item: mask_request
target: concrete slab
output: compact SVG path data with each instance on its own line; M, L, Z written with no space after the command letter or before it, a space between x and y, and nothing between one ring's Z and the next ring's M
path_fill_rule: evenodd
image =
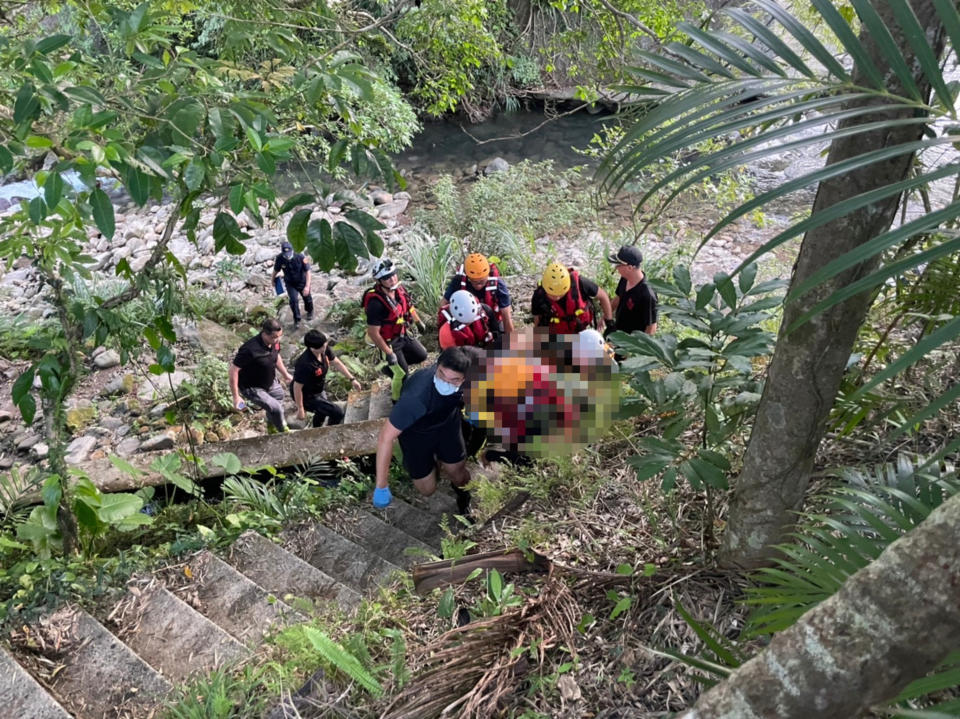
M389 507L385 510L369 509L368 511L374 516L392 526L401 529L408 534L420 540L435 550L440 550L443 533L437 516L420 508L414 506L398 498L394 497ZM451 523L450 528L454 528Z
M344 424L353 423L364 421L368 418L370 402L370 392L366 391L354 392L349 393L344 420Z
M400 571L400 567L368 551L359 545L343 537L327 527L312 522L285 531L283 535L287 546L299 556L313 566L359 592L364 592L389 583L390 575L396 571Z
M237 569L262 588L282 598L291 595L308 599L334 602L346 609L356 606L361 598L358 592L333 578L328 574L253 531L247 531L231 546L228 561Z
M345 523L337 528L342 535L367 550L398 566L406 568L435 558L436 552L434 548L415 537L371 514L360 512L349 524Z
M193 675L205 673L248 655L244 646L218 626L162 587L146 591L135 600L135 608L140 614L137 628L125 636L126 644L172 682L183 682Z
M379 420L388 417L393 407L393 403L390 384L378 387L371 392L370 407L368 417L369 420Z
M171 689L170 684L144 660L89 614L74 608L67 608L52 616L48 622L52 625L71 623L75 628L75 641L65 647L64 655L58 659L63 666L50 682L51 690L63 706L76 717L84 719L100 719L107 717L150 716Z
M44 688L26 672L12 656L0 648L0 708L0 713L9 717L21 717L33 719L70 719L70 716Z
M228 564L206 550L189 562L189 568L196 582L190 587L196 591L201 613L242 643L259 643L263 637L273 626L286 620L303 621L303 617Z

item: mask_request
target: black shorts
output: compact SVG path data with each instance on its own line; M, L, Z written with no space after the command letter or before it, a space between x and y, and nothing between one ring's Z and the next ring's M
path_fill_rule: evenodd
M402 433L399 437L399 442L403 455L403 465L413 480L423 479L435 470L437 460L447 464L453 464L466 460L466 452L459 414L430 433Z

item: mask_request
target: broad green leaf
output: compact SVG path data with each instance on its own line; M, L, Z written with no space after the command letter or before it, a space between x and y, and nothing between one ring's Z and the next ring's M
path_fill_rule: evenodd
M437 613L440 618L452 618L455 605L455 599L453 587L448 587L442 596L438 605Z
M329 272L336 265L336 256L331 227L328 220L312 220L308 225L307 232L307 248L312 259L319 269L324 272Z
M100 506L97 511L98 519L107 524L113 524L130 515L138 513L143 507L143 499L137 495L126 493L107 493L100 496Z
M102 190L98 188L92 191L90 197L90 202L95 223L102 234L108 239L112 239L115 232L115 218L113 205L106 193Z
M63 192L64 185L63 180L59 172L51 171L44 183L44 197L49 208L54 208L58 205Z
M40 225L46 217L48 212L47 206L42 196L32 198L28 205L28 212L31 222L35 225Z
M303 209L296 212L291 218L288 224L286 232L287 238L293 246L296 252L303 252L307 245L307 227L310 220L311 211L307 209Z
M289 211L298 206L315 202L315 196L311 193L304 192L293 195L286 200L281 206L279 210L279 214L284 214Z
M35 50L39 53L44 54L48 54L63 47L72 40L72 36L65 34L55 34L47 37L36 43Z
M148 175L132 165L127 165L125 170L124 177L125 186L131 197L138 206L142 207L149 198L150 186L150 179Z
M184 170L183 175L184 182L189 190L196 191L202 187L205 177L205 168L202 160L195 157L189 163Z
M341 257L341 265L348 269L356 266L356 258L366 258L369 256L366 244L363 237L356 228L346 222L339 222L334 225L334 236L337 241L342 240L349 254L349 258L346 263L342 261L346 258Z
M215 219L213 229L213 235L215 243L215 249L218 251L225 248L229 254L240 255L245 252L245 245L240 241L249 237L240 230L239 226L234 217L227 213L219 212Z
M178 144L184 144L189 146L191 140L195 135L204 117L205 111L203 105L194 100L188 100L181 103L177 103L172 107L173 113L170 119L172 126L181 133L174 136L174 141Z
M229 475L234 475L239 473L242 468L242 464L239 458L234 453L222 453L212 457L210 461L215 465L221 467Z
M37 135L29 135L24 142L26 146L35 149L46 149L53 146L53 141L46 137Z
M231 211L235 214L240 214L244 208L244 199L245 189L243 183L239 183L232 186L228 195L228 199Z
M14 163L13 156L6 146L0 144L0 172L7 173L11 171Z
M340 139L331 147L328 159L328 169L332 172L336 170L343 160L347 151L348 143L347 139Z
M30 83L25 83L17 93L14 105L13 121L15 125L21 126L34 120L40 113L41 106L36 94L36 88Z
M109 461L120 470L131 477L136 478L143 475L143 471L137 468L121 457L112 454L108 456Z
M272 176L276 171L276 163L272 155L271 155L266 152L258 152L255 158L258 166L265 175Z

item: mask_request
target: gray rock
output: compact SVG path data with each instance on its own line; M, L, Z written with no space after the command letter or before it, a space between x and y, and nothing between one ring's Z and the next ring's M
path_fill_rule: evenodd
M0 470L6 470L13 466L14 461L12 456L0 456Z
M99 423L102 428L115 432L128 424L121 418L117 417L104 417Z
M395 200L392 202L381 205L376 208L377 212L377 217L382 220L394 218L402 214L406 209L409 203L409 200Z
M43 442L39 442L31 447L30 451L33 456L38 459L43 459L47 457L49 453L49 446Z
M10 421L12 418L12 414L9 412L4 410L0 410L0 425Z
M405 191L401 191L394 194L393 197L394 200L406 200L408 201L412 199L409 193Z
M166 396L170 394L171 389L176 390L185 381L190 377L188 373L179 370L175 370L172 374L148 378L140 387L137 394L139 399L144 401L148 401L156 397Z
M135 383L135 379L133 375L128 373L119 375L109 381L99 393L103 396L109 396L127 393L131 391Z
M120 355L116 350L108 349L94 357L94 365L100 369L106 369L120 365L121 360Z
M509 170L510 166L507 161L500 157L495 157L486 164L483 168L483 174L488 176L495 173Z
M174 448L174 439L169 435L164 433L152 437L143 442L140 446L139 451L146 452L170 449Z
M390 203L394 201L394 196L389 192L382 190L376 190L371 193L370 197L374 204L375 205L382 205Z
M95 436L88 435L84 435L74 439L67 447L65 459L66 463L75 465L86 461L91 453L97 445L98 441Z
M171 405L168 403L162 402L155 405L149 412L149 416L154 418L158 418L164 415Z
M21 451L25 451L30 449L40 442L42 436L35 434L28 434L17 442L16 448Z
M129 456L137 452L142 444L137 437L127 437L117 444L114 451L116 455L123 457Z

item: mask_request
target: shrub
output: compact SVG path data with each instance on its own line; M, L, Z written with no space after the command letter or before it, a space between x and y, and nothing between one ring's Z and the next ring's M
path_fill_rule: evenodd
M232 398L229 386L228 371L227 363L211 355L203 355L194 370L191 378L181 385L181 389L190 399L191 404L196 414L202 415L217 416L228 414L233 411Z

